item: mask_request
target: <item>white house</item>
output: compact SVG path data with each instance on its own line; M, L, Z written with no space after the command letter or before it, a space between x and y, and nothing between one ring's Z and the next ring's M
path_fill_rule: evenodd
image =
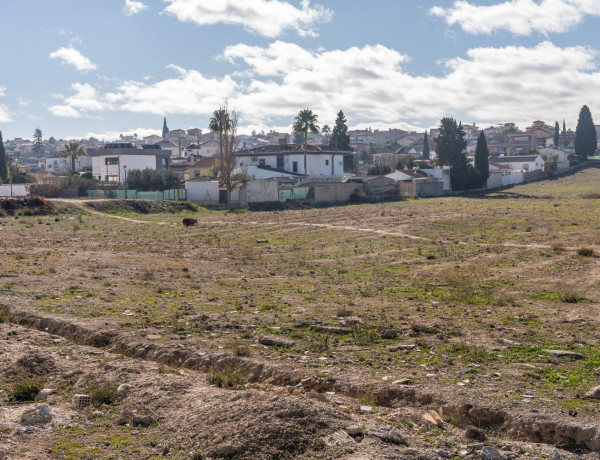
M490 162L497 163L502 165L509 166L515 171L523 171L527 172L536 171L543 171L545 167L545 160L539 155L492 155L488 158Z
M199 144L193 144L183 150L183 157L188 158L192 155L206 157L211 157L219 154L220 141L212 140Z
M556 169L559 171L567 169L570 167L570 159L571 153L558 149L551 148L541 149L541 153L548 158L552 158L556 165Z
M313 175L343 175L344 171L343 162L344 155L352 152L330 150L329 147L324 147L311 145L307 146L306 158L307 170L304 169L304 153L302 144L287 144L283 139L279 145L270 145L257 148L241 150L235 153L238 160L238 166L245 171L248 176L257 179L268 179L274 177L284 177Z
M91 150L88 153L92 160L92 175L98 180L104 182L125 183L128 171L136 170L153 169L164 170L170 168L170 152L162 150L158 148L147 148L141 149L135 148L130 144L107 144L103 149Z

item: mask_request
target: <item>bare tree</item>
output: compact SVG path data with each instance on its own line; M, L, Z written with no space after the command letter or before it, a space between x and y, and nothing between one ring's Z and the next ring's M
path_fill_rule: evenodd
M240 166L238 159L235 155L239 145L239 141L237 136L238 118L237 112L234 109L230 114L227 100L226 99L214 113L209 123L209 129L219 135L219 162L218 166L220 179L227 190L227 203L230 203L232 190L243 182L246 178L246 174Z

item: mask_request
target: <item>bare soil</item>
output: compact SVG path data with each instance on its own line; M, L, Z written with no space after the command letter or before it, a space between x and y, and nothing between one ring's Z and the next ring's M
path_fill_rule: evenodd
M26 208L0 219L0 360L0 458L391 458L481 458L481 445L465 436L482 428L486 444L509 458L600 458L599 402L582 397L600 383L599 306L600 203L597 198L600 170L588 169L566 178L518 187L486 196L407 201L385 204L259 212L218 212L144 203L51 201L47 216L26 216ZM10 401L15 384L32 377L55 393L47 403L54 414L52 422L33 427L21 425L22 413L45 403ZM73 394L116 388L125 383L132 387L105 405L75 410L70 403ZM422 415L434 410L444 421L440 427L425 423ZM356 424L363 434L349 438L345 431ZM199 221L191 228L180 223L189 216ZM546 350L569 351L577 355L561 356Z

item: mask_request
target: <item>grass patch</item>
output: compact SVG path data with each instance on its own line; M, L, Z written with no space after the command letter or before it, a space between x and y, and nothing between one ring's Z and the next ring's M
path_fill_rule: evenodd
M9 401L20 402L33 401L38 393L43 389L43 382L39 379L21 375L18 375L12 383L7 393L7 397Z
M245 376L241 373L233 370L229 370L219 371L212 369L207 376L207 380L210 385L214 385L220 388L225 388L242 389L246 382Z
M595 256L595 252L592 248L582 247L577 250L577 255L581 257L591 257Z
M116 391L117 387L115 385L108 383L103 383L91 388L90 395L92 402L95 406L99 406L104 404L109 405L113 405L116 400Z

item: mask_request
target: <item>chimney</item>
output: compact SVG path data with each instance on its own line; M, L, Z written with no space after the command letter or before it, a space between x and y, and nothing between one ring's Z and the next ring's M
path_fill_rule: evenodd
M287 139L285 138L280 138L279 141L279 146L286 146L287 144Z

